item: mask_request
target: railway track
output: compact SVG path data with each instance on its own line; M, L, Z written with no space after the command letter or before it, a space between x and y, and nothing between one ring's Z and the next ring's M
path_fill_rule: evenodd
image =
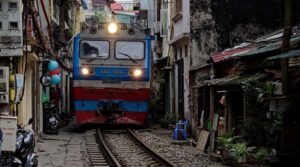
M134 133L129 130L108 130L102 131L99 129L97 129L96 137L88 136L86 138L86 148L90 163L90 166L111 166L142 167L171 167L176 166L171 162L157 154L157 153L148 147L135 136Z
M106 145L100 132L99 134L97 129L97 133L96 131L85 137L85 151L87 155L86 156L87 166L92 167L122 167L112 154Z

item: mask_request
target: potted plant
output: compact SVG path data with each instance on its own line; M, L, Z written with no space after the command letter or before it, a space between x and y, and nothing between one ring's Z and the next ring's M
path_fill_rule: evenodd
M220 153L224 159L228 159L229 158L228 151L231 147L234 141L235 137L233 135L233 131L231 131L229 132L224 134L218 137L217 138L216 140L217 144L217 148L220 152Z
M248 155L256 148L254 147L247 147L247 144L244 142L240 143L237 143L233 144L231 149L229 150L230 152L237 161L239 163L245 163L246 161L247 154Z

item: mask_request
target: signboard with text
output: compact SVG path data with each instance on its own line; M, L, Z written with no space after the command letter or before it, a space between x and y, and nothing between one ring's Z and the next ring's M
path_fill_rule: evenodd
M2 151L15 151L16 147L16 140L17 122L17 117L11 116L0 116L0 129L2 130L3 136Z

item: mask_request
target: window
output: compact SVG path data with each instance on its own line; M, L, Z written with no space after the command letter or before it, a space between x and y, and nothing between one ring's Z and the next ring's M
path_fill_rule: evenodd
M9 2L8 7L9 10L16 10L17 8L17 2Z
M18 29L18 22L9 22L9 29Z
M2 30L2 22L0 22L0 30Z
M127 60L140 60L144 59L144 42L126 41L118 41L116 42L116 46L115 55L116 59Z
M0 11L2 11L2 2L0 2Z
M91 59L91 61L95 59L107 59L109 56L109 42L107 41L92 41L82 40L80 44L80 57L83 58Z

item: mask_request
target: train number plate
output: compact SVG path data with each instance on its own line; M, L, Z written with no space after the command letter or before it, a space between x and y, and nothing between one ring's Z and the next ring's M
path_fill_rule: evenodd
M108 78L104 78L102 81L102 83L121 83L121 80L119 79Z

